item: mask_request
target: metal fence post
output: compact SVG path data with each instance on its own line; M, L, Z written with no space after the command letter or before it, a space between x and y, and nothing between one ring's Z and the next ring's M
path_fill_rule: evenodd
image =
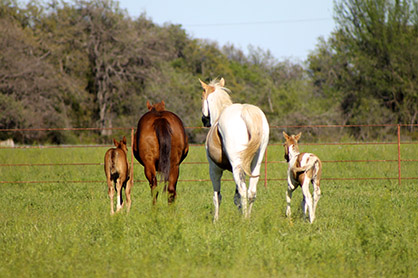
M397 127L398 143L398 182L400 186L401 184L401 160L400 143L401 145L400 140L400 124L398 124Z
M133 146L134 144L134 128L131 128L131 163L130 172L131 186L133 186L134 178L133 172L134 164Z

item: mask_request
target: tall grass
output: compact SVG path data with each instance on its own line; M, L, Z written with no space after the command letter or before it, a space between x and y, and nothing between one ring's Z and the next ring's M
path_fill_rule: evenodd
M317 218L312 225L303 220L300 207L301 197L300 190L296 191L292 203L292 220L285 217L285 181L269 181L265 189L261 180L251 219L243 219L233 203L234 183L226 180L222 185L223 202L218 223L212 224L212 187L210 182L178 182L178 199L174 205L168 207L166 196L161 194L156 206L152 206L149 186L144 182L135 182L133 190L133 202L130 214L123 212L111 217L103 166L78 166L0 167L0 180L59 180L63 183L0 184L0 277L309 277L418 277L418 195L416 181L405 180L400 187L396 180L335 181L326 179L321 184L323 194L318 206ZM106 148L87 149L44 149L0 150L0 160L4 163L51 163L102 162ZM315 152L322 160L377 159L396 156L396 146L301 146L301 150ZM397 163L324 163L324 177L331 178L340 176L351 177L397 176ZM182 164L179 179L208 179L207 165ZM286 165L282 163L269 164L269 177L280 179L285 177ZM201 147L192 147L187 161L206 161ZM282 146L271 146L268 155L271 160L283 160ZM403 176L416 176L416 162L402 165ZM406 158L416 158L417 150L412 144L401 149ZM142 166L135 165L135 177L138 181L143 179ZM68 183L72 180L104 180L100 183ZM225 178L230 180L231 174L225 173Z

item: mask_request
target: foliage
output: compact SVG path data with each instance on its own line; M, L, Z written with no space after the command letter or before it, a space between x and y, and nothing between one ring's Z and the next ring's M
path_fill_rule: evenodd
M136 126L138 119L146 110L146 101L158 102L164 99L168 108L179 115L187 126L200 126L200 86L198 81L224 77L234 102L246 102L262 107L272 125L416 123L418 114L417 84L416 71L418 26L416 1L365 1L347 0L336 2L335 10L338 27L328 41L320 39L317 48L311 53L305 65L287 60L278 61L269 51L250 46L247 54L231 45L220 46L215 42L191 38L181 26L172 24L156 25L144 14L133 20L114 0L70 1L31 1L24 7L13 0L0 0L0 106L3 112L0 118L0 129L27 128L49 128L94 127L102 129L87 140L106 142L114 132L103 128ZM16 134L14 140L20 143L50 142L61 144L70 143L78 135L60 132ZM350 135L361 138L381 136L383 134L370 134L360 129ZM201 140L200 134L188 133L193 143ZM281 138L279 133L272 133L271 140L276 141ZM0 139L5 139L10 134L1 132Z
M337 105L336 109L340 111L345 124L356 124L417 123L418 109L418 80L416 74L418 55L418 2L412 0L402 1L381 0L377 1L344 0L336 2L335 8L337 28L327 43L322 40L317 50L309 58L309 71L317 91L327 97L334 97ZM357 136L364 137L367 136L360 132Z

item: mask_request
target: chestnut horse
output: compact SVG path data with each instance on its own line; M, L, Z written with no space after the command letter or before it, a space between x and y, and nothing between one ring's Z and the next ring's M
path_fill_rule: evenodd
M114 214L114 207L113 198L116 189L117 199L117 212L121 209L123 205L122 192L122 188L125 188L125 192L127 204L127 209L129 213L131 203L131 199L130 195L132 184L132 178L128 183L129 177L129 168L127 158L127 154L126 137L124 136L122 140L119 142L113 139L116 148L112 148L107 151L105 155L104 162L104 168L107 180L108 188L108 194L110 198L111 214Z
M133 150L134 155L140 164L144 166L145 176L149 182L154 205L157 201L158 193L156 172L159 172L165 183L164 191L166 190L168 181L168 204L174 202L176 195L176 187L179 175L179 167L182 161L186 158L189 149L187 136L181 119L174 113L165 110L165 101L152 105L147 100L147 106L149 111L140 118L135 135Z

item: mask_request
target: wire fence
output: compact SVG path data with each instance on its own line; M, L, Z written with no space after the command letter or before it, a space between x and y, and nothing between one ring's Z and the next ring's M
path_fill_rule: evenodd
M311 143L305 143L302 145L321 146L323 145L336 146L375 145L397 145L397 157L390 157L383 159L362 159L340 160L322 160L323 163L376 163L397 163L397 176L365 177L326 177L321 180L346 180L350 181L361 180L397 180L400 186L403 180L418 180L418 177L412 176L402 176L402 164L406 162L418 162L418 153L412 154L412 158L402 158L401 145L417 145L418 141L401 141L401 127L413 128L418 126L418 124L409 125L403 124L389 124L385 125L303 125L298 126L294 125L280 126L270 126L271 129L280 129L284 130L291 129L317 128L321 129L326 128L358 128L371 127L378 128L389 127L396 128L396 141L386 142L333 142ZM39 167L48 166L52 167L65 166L101 166L105 163L91 163L87 162L77 163L7 163L7 161L0 161L0 170L4 167ZM63 149L80 148L105 148L111 146L94 144L90 145L83 144L79 145L47 145L29 146L25 145L11 146L0 145L0 151L3 149L42 149L59 148ZM269 148L280 144L270 143L265 154L263 163L264 167L264 174L262 178L266 188L269 181L279 181L286 180L286 178L276 178L271 175L269 171L269 166L276 164L285 164L287 162L273 159L269 155ZM0 184L14 184L53 183L103 183L105 180L67 180L19 181L21 180L13 181L0 180ZM97 128L52 128L48 129L0 129L0 132L12 132L67 131L99 131L104 130ZM130 131L131 143L131 150L133 145L135 128L131 127L125 128L105 128L109 130ZM195 179L179 179L179 182L206 182L210 181L208 174L207 176ZM202 161L187 161L182 164L197 165L204 165L209 163L206 160ZM139 166L139 163L134 161L133 152L131 151L130 164L131 162L131 176L134 176L134 163ZM198 127L185 127L190 130L198 129L206 132L206 128ZM191 144L192 146L204 148L204 144ZM134 179L134 182L146 182L146 180ZM234 181L231 179L222 179L225 181Z

